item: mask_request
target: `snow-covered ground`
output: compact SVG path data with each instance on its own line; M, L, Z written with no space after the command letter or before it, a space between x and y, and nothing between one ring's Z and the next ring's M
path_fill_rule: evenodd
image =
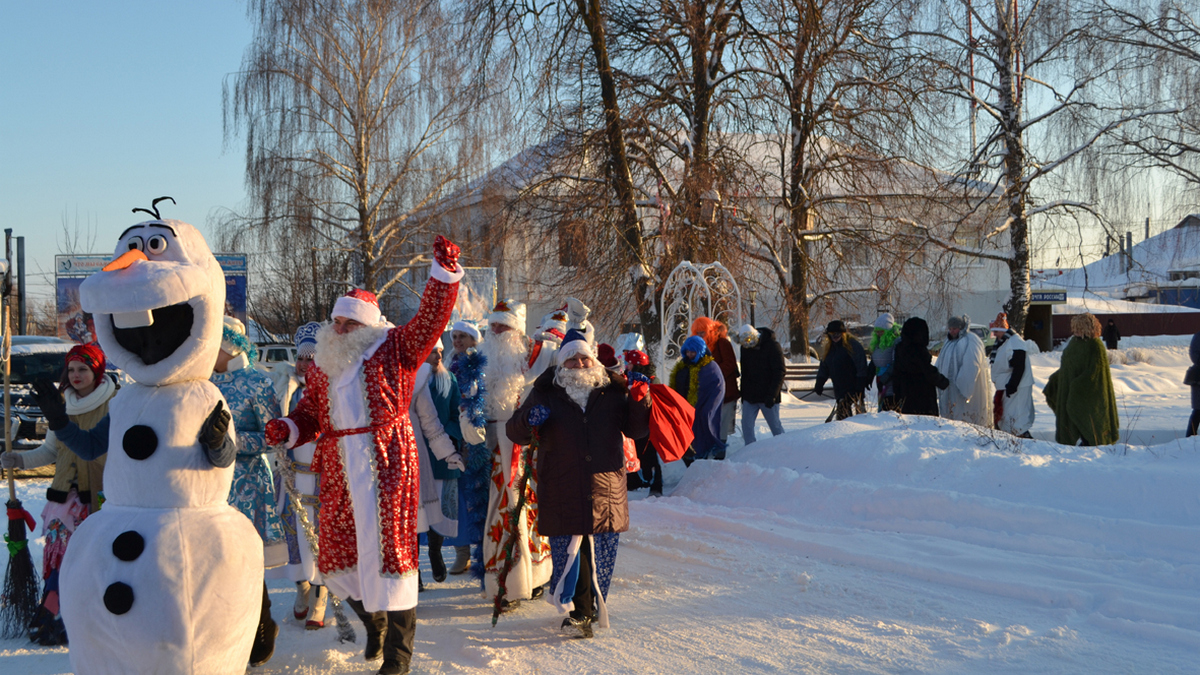
M563 639L557 628L560 618L543 602L526 603L491 627L489 602L462 576L434 585L426 568L427 592L421 596L414 673L1072 673L1192 673L1200 670L1200 452L1195 439L1181 439L1190 408L1189 391L1180 383L1187 364L1187 338L1127 338L1113 371L1122 423L1122 443L1108 448L1073 448L1052 444L1054 421L1039 391L1058 363L1058 353L1033 356L1039 404L1034 441L1024 441L941 419L875 414L824 425L829 400L791 399L784 404L785 435L772 439L760 419L758 443L745 448L735 435L728 461L667 466L667 497L647 500L645 490L633 494L630 532L623 534L609 604L613 626L589 641ZM373 673L378 664L363 662L361 624L358 645L338 644L333 628L308 633L289 616L293 592L287 582L271 582L275 618L284 618L274 660L255 673ZM66 649L31 648L21 640L0 641L0 673L39 675L71 672ZM21 499L38 515L47 480L22 482Z

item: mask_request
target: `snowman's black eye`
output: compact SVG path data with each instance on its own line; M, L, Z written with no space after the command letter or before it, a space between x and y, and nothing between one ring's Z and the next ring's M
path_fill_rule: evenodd
M135 250L144 251L144 243L142 238L136 236L131 238L128 242L128 250Z
M162 254L168 247L168 241L163 235L154 235L149 238L146 244L148 252L155 254Z

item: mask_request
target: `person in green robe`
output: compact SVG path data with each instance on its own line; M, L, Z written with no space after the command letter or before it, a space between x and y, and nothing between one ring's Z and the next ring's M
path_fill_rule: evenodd
M1072 317L1071 325L1073 336L1063 351L1060 369L1051 375L1043 391L1047 402L1056 416L1056 442L1068 445L1098 446L1117 443L1119 435L1119 420L1106 347L1100 339L1101 325L1094 315L1086 313Z

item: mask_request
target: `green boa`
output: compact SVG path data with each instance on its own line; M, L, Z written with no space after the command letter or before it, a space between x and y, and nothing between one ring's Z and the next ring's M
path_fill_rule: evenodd
M712 355L705 355L695 364L688 364L685 360L681 359L677 362L672 370L669 382L673 388L677 375L685 366L691 370L688 391L686 397L687 401L694 407L698 403L699 370L701 368L714 360Z
M900 336L900 330L898 325L893 325L892 328L885 330L876 328L873 333L872 339L870 345L870 350L874 351L880 348L890 348Z

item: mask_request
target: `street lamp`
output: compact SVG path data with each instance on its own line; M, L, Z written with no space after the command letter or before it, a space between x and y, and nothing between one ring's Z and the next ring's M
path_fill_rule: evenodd
M757 291L753 288L748 291L750 302L750 325L756 327L755 311L756 305L756 297Z

